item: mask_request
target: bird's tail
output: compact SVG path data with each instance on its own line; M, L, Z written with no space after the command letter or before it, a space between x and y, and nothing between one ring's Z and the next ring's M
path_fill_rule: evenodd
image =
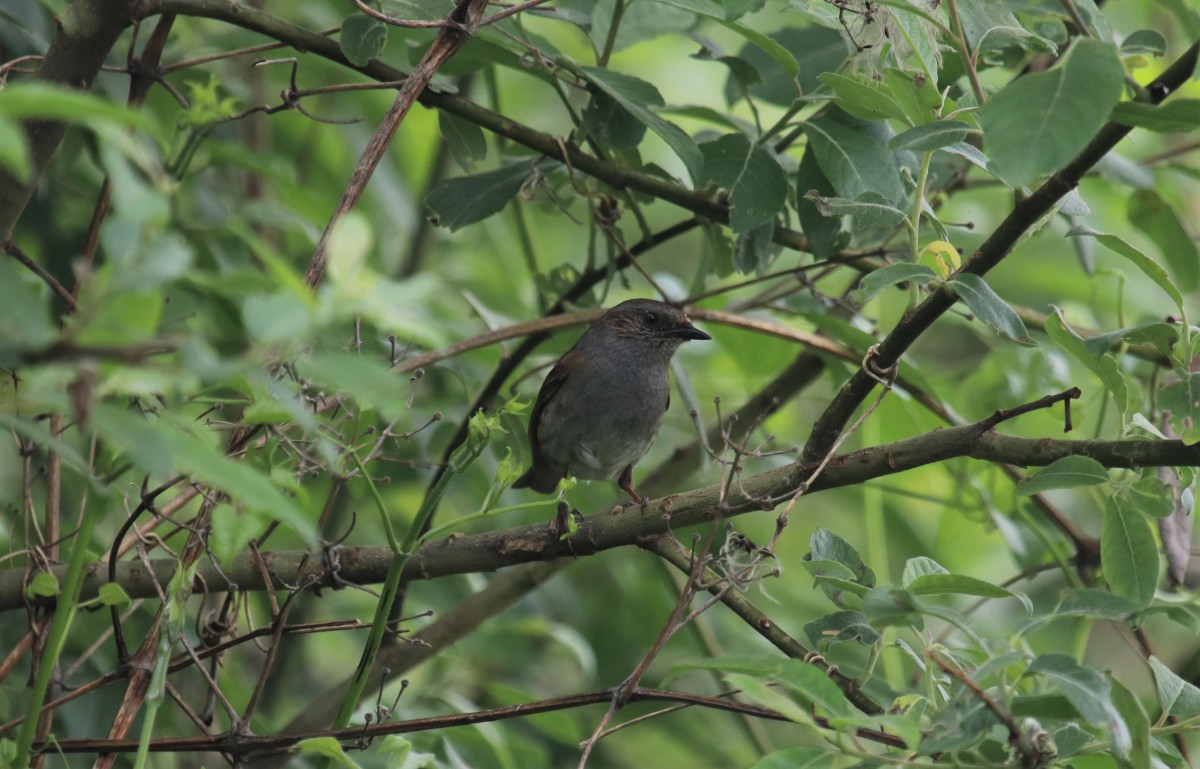
M531 488L538 493L547 494L553 493L557 488L560 477L551 472L538 472L538 468L531 467L513 483L513 488Z

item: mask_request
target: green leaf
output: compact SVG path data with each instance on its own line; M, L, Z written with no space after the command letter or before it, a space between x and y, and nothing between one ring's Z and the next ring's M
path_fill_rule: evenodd
M1057 170L1082 150L1105 122L1121 96L1124 72L1114 45L1090 39L1078 39L1053 69L1017 78L991 97L983 106L981 115L986 151L991 160L989 167L1014 187L1027 185L1040 175Z
M1083 341L1064 321L1061 316L1061 310L1055 307L1054 312L1047 317L1044 330L1053 342L1099 377L1122 414L1128 413L1128 386L1117 362L1111 355L1106 354L1097 356L1088 350Z
M892 4L888 9L891 21L907 43L910 50L919 63L920 69L931 89L937 91L939 70L941 66L937 28L926 20L920 13L904 4Z
M736 22L717 19L727 28L744 38L769 56L790 78L795 79L800 75L801 68L795 57L785 46L760 32Z
M1067 616L1082 616L1103 619L1125 619L1139 609L1138 605L1126 598L1101 590L1089 588L1070 589L1063 592L1052 616L1056 617Z
M764 274L779 250L772 241L776 222L772 220L739 235L735 241L732 257L734 269L743 274L757 273Z
M1200 715L1200 689L1178 675L1154 656L1150 656L1149 662L1154 675L1160 706L1165 715L1171 715L1181 719L1189 719Z
M905 117L904 122L910 126L923 124L937 119L940 109L952 111L955 105L953 101L942 96L929 80L916 76L913 72L892 67L886 70L883 76L883 85L900 105Z
M49 304L39 298L33 287L18 270L15 261L6 254L0 252L0 364L12 362L21 351L47 347L57 336L57 329L51 320Z
M846 641L857 641L867 646L875 644L881 636L871 625L866 615L856 611L839 611L821 617L804 625L804 631L811 643L820 648L826 648L829 644Z
M730 192L730 227L736 233L747 232L773 220L784 209L788 188L787 177L776 159L762 147L751 143L743 134L730 134L700 146L704 161L704 178L712 180Z
M156 138L162 138L158 124L148 113L127 107L123 104L89 92L33 81L10 84L0 91L0 117L8 119L39 119L61 121L94 129L105 125L138 129Z
M1173 207L1152 189L1138 189L1127 199L1127 212L1131 223L1157 245L1182 291L1190 292L1200 288L1200 252Z
M482 130L478 125L441 110L438 114L439 133L447 143L451 156L464 172L472 171L476 163L485 159L487 155L487 143Z
M725 656L719 656L681 664L673 665L664 678L663 686L695 670L705 670L726 673L738 673L760 678L766 677L779 670L783 661L777 658Z
M361 67L367 65L371 59L378 57L386 47L388 28L386 24L363 13L355 13L345 18L341 26L339 44L343 54L353 65Z
M1041 493L1048 490L1073 488L1104 483L1109 480L1107 469L1093 458L1082 456L1067 456L1053 462L1017 484L1016 491L1018 495L1029 495Z
M26 594L31 600L40 597L54 597L60 594L60 585L56 576L50 572L38 571L30 581L26 589Z
M803 561L833 561L846 567L854 581L866 587L874 587L876 583L876 576L872 569L863 561L859 553L849 542L828 530L820 527L810 537L811 552L803 557Z
M1050 41L1023 28L1007 3L973 2L961 4L959 11L964 34L972 50L979 56L988 51L1011 45L1016 45L1027 51L1054 52L1054 46Z
M912 581L922 576L939 575L947 575L951 573L932 559L924 556L909 559L906 563L901 578L901 584L907 588Z
M582 116L585 127L590 135L603 145L617 151L634 149L642 142L647 129L646 124L636 118L616 100L602 91L598 91L592 94L590 101Z
M454 231L498 213L518 193L533 170L529 162L521 162L489 172L444 180L431 190L423 203L429 210L434 224L447 227Z
M1151 472L1128 486L1122 493L1139 513L1154 518L1165 518L1171 515L1175 510L1175 491L1160 479L1155 472Z
M341 34L338 41L342 49L342 53L350 63L357 67L364 67L381 53L388 42L388 25L363 13L354 13L343 20Z
M887 139L885 126L863 122L838 109L831 109L822 116L806 121L804 127L809 140L809 147L813 152L821 169L841 198L856 200L865 193L875 192L890 204L898 204L906 198L895 157L884 145Z
M1075 723L1070 723L1052 733L1059 760L1069 758L1077 753L1092 741L1094 737Z
M771 675L772 679L788 688L813 706L823 711L825 715L833 717L854 717L862 714L846 697L825 671L807 662L796 659L781 660L780 669Z
M158 430L166 443L177 468L197 481L206 483L227 493L238 504L261 511L291 527L309 543L316 543L316 537L313 522L303 515L292 501L285 497L264 475L243 462L234 461L217 449L185 431L181 424Z
M812 718L807 709L785 695L777 689L770 687L764 682L756 678L738 673L731 673L724 676L730 685L741 691L743 695L756 704L774 710L792 721L802 724L812 724Z
M965 122L953 120L945 120L921 124L906 130L892 138L888 145L891 150L906 150L922 152L939 149L961 142L968 133L976 133L977 129Z
M379 7L381 11L392 17L415 21L432 21L444 19L447 12L445 4L435 0L381 0Z
M1089 236L1093 237L1102 245L1130 261L1149 278L1167 293L1182 313L1185 312L1182 293L1171 280L1167 270L1145 254L1117 236L1098 232L1083 228L1074 228L1067 234L1072 237Z
M388 756L385 769L412 769L407 766L409 759L413 754L411 741L395 734L385 735L381 741L372 748L376 754Z
M285 288L268 294L255 294L247 297L242 306L242 317L250 337L260 344L289 343L310 331L314 314L302 297Z
M1093 668L1080 666L1071 656L1060 654L1049 654L1038 657L1030 666L1029 672L1040 675L1055 685L1083 717L1085 722L1102 728L1106 731L1115 752L1120 756L1128 755L1131 745L1131 737L1127 726L1114 706L1110 696L1111 689L1108 679L1099 671Z
M1159 133L1187 133L1200 128L1200 99L1174 99L1160 105L1137 102L1121 102L1114 108L1110 120L1125 125L1142 128Z
M224 503L215 505L211 515L212 525L209 537L209 545L212 552L223 566L227 568L232 564L235 558L245 552L248 544L263 531L270 521L262 520L249 509L239 510L232 505Z
M988 286L981 277L970 273L959 273L947 283L963 301L975 316L999 333L1023 344L1033 344L1022 321L1015 311Z
M1121 43L1120 49L1121 55L1135 55L1139 54L1157 56L1162 56L1166 51L1167 43L1165 38L1158 30L1148 29L1139 29L1129 34Z
M822 259L827 258L838 250L838 244L841 239L842 225L840 218L826 216L818 207L812 197L825 198L836 195L834 188L822 171L811 146L805 150L797 171L796 190L796 209L802 230L807 238L815 258Z
M350 352L315 352L303 356L296 361L297 370L307 379L324 386L327 394L339 393L354 397L364 405L374 406L393 413L401 413L407 410L407 377L401 377L383 360L373 357L366 357Z
M880 587L869 591L863 600L863 610L871 620L873 626L910 627L919 631L924 629L923 608L911 591L888 587Z
M0 113L0 167L7 171L20 182L27 182L30 172L30 164L29 151L26 135L19 121Z
M870 588L857 581L857 576L851 568L837 561L829 560L806 560L802 562L803 568L814 577L814 581L835 604L849 608L859 608L860 603L854 597L864 595Z
M290 750L299 753L313 755L332 760L336 764L347 769L359 769L359 765L347 755L338 741L332 737L316 737L302 740L296 743Z
M1155 322L1124 329L1118 329L1088 337L1084 342L1086 349L1092 354L1098 356L1110 351L1119 343L1123 341L1133 344L1147 343L1169 358L1171 356L1173 347L1178 343L1180 335L1179 325L1165 322Z
M661 95L653 85L638 78L604 69L584 66L580 71L586 80L614 100L623 108L666 142L683 163L693 181L700 180L704 161L700 151L692 139L677 126L665 120L653 111L653 107L661 107L665 103Z
M873 271L864 277L860 283L861 301L865 303L877 295L887 287L904 282L915 282L920 286L939 279L937 273L931 268L925 265L906 262L890 265Z
M987 171L994 177L998 179L1001 178L989 170L989 159L979 149L964 141L965 142L954 143L940 148L940 151L961 157L982 170Z
M42 420L35 421L30 418L23 418L7 413L5 409L0 409L0 426L17 434L41 446L54 451L63 459L64 464L89 481L98 492L106 493L107 487L99 482L92 474L92 469L88 461L67 441L58 434L54 434L44 426Z
M132 605L132 599L119 583L111 582L107 582L99 586L97 597L99 601L102 605L119 608L124 608Z
M640 42L652 40L659 37L683 33L695 24L696 20L691 9L676 8L664 3L652 0L648 2L627 3L620 17L613 50L620 51ZM590 9L590 34L598 49L603 45L609 34L614 15L615 0L594 0L593 2L576 4L580 9ZM694 3L702 3L709 8L715 3L693 0Z
M836 70L846 57L845 43L837 31L822 27L804 26L800 27L785 27L771 34L771 39L784 47L799 66L799 76L791 75L791 68L782 66L777 59L756 44L748 43L739 49L736 56L754 67L760 74L762 83L750 87L750 96L783 107L789 107L799 96L811 93L820 86L818 78L821 73ZM726 99L732 104L742 97L731 76L725 86Z
M1115 494L1107 500L1104 511L1101 538L1101 562L1105 578L1114 594L1127 598L1143 607L1148 605L1154 596L1159 576L1160 555L1149 521L1126 500Z
M958 574L930 574L913 579L906 587L917 596L942 595L951 594L976 596L988 598L1015 598L1021 601L1028 611L1032 611L1032 605L1027 597L980 579Z
M1153 765L1151 761L1151 747L1150 724L1146 713L1140 702L1119 680L1109 674L1108 679L1111 688L1110 696L1115 709L1130 733L1130 747L1128 753L1121 757L1132 767L1149 767Z
M915 595L938 595L953 594L970 595L991 598L1016 598L1022 602L1028 611L1032 612L1032 605L1026 596L975 578L951 573L931 558L917 557L907 560L902 576L902 585Z
M164 477L171 473L172 467L169 446L159 430L155 429L146 418L129 410L117 408L110 404L101 402L93 407L91 421L99 436L105 440L118 455L123 454L138 467L151 476Z
M851 115L862 120L870 121L892 119L907 123L909 122L904 109L884 84L865 75L828 72L820 75L819 80L833 91L838 106Z
M907 219L906 213L888 203L877 193L868 192L863 194L859 199L852 201L840 197L818 198L813 201L822 215L838 217L848 215L855 217L854 225L859 228L872 227L891 229L896 227Z
M234 504L262 512L294 529L309 543L315 543L316 536L312 521L300 513L293 501L284 496L267 477L246 463L231 459L217 448L192 434L193 425L189 423L172 423L161 417L155 420L99 402L93 407L92 422L101 437L124 453L141 468L153 476L162 477L177 472L189 475L193 481L210 485L229 494Z
M837 769L845 764L839 752L829 752L817 747L800 746L781 750L770 753L751 766L750 769Z
M1170 414L1170 424L1186 445L1193 445L1200 442L1200 372L1177 371L1178 381L1163 387L1158 393L1158 405L1161 410Z

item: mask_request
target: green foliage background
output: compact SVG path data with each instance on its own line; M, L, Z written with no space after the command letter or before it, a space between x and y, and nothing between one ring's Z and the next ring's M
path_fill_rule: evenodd
M125 760L159 766L221 765L247 753L267 763L534 767L577 764L610 695L528 717L420 730L343 753L328 734L383 704L394 722L567 697L619 685L654 645L687 582L659 538L664 505L680 516L671 531L686 552L715 530L711 566L739 575L725 600L751 603L798 646L764 637L764 626L716 604L674 632L639 684L771 708L785 721L696 705L623 728L597 742L589 766L933 766L1186 766L1197 745L1200 610L1187 560L1198 425L1195 298L1199 282L1195 56L1200 14L1186 2L706 0L563 0L477 28L404 118L357 206L332 229L325 272L305 283L314 249L396 89L351 87L403 77L435 41L436 29L392 27L343 2L221 4L183 0L104 3L17 0L0 12L0 239L0 421L11 438L0 452L2 650L0 761L84 766L105 751L79 740L295 733L311 738L296 755L225 743ZM615 488L581 482L564 496L583 516L576 547L545 530L558 501L507 488L528 456L523 419L544 372L600 307L661 291L689 308L714 342L684 346L673 370L676 392L657 442L635 474L669 502L613 514ZM1075 388L1071 436L1092 442L1055 464L1032 448L999 464L974 434L950 457L895 475L875 472L798 498L780 535L778 517L793 494L763 474L796 463L807 479L827 455L893 444ZM899 329L899 386L850 404L837 446L810 432L892 329ZM452 575L403 582L400 641L384 631L402 567L426 520L457 561ZM1133 127L1045 217L1022 219L1023 206L1097 139ZM1062 403L983 427L1052 444L1064 436ZM27 55L81 63L92 45L107 66L89 91L72 90ZM319 592L280 566L269 594L250 543L283 561L308 551ZM724 423L743 455L712 433L705 452L696 439L772 385L782 402ZM387 0L370 8L402 19L443 19L451 5ZM1016 247L990 271L969 268L1007 226ZM962 299L927 330L911 326L917 304ZM245 638L255 628L355 621L313 633ZM121 588L95 596L113 549L121 549ZM572 319L531 350L526 341L565 306ZM60 145L38 145L39 120L71 125ZM208 683L187 656L237 638L213 658ZM113 680L32 718L41 706L105 675ZM335 564L369 576L365 590L328 576ZM158 584L131 576L145 558L162 567ZM634 698L617 722L664 707ZM588 546L596 530L641 547ZM402 639L455 624L428 647ZM723 483L728 504L689 492ZM511 358L517 371L486 384Z

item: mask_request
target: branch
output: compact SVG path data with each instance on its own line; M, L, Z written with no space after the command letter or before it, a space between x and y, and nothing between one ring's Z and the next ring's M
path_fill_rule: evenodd
M131 22L135 3L131 0L75 0L57 18L58 25L55 36L35 76L43 82L88 90L115 43ZM29 151L30 171L24 181L17 178L0 166L0 242L8 242L15 225L29 201L53 155L69 127L67 123L43 120L26 120L23 124Z
M1076 187L1085 174L1104 157L1133 129L1129 126L1108 122L1079 155L1052 176L1030 196L1018 202L1013 209L962 268L960 272L983 276L1002 261L1032 226L1050 212L1060 199ZM878 382L875 375L861 367L838 392L834 399L818 419L797 464L816 464L833 446L847 423ZM873 362L882 370L887 370L898 363L905 352L943 314L958 301L948 281L936 290L912 312L904 317L878 347ZM1146 88L1154 104L1159 102L1190 79L1200 55L1200 43L1196 43Z
M562 161L575 171L581 172L618 189L633 189L673 204L714 222L728 223L729 207L707 193L690 189L663 178L604 161L581 150L578 146L514 121L457 95L424 89L417 99L419 104L455 115L549 158ZM363 66L352 65L344 56L337 41L248 5L219 0L142 0L137 7L137 18L143 19L152 15L170 13L215 19L256 32L285 43L300 52L310 52L374 79L386 82L404 80L407 74L374 58ZM794 250L808 251L807 239L800 233L777 225L773 241Z
M1112 469L1166 466L1200 466L1200 445L1186 446L1182 441L1120 440L1116 441L1029 439L996 433L988 427L988 421L938 430L906 440L834 456L807 493L861 484L869 480L960 457L1025 466L1043 466L1067 456L1087 456ZM429 579L456 574L490 571L521 563L592 554L621 546L636 545L646 537L711 520L719 508L720 487L712 486L680 494L665 496L642 508L633 507L613 513L606 511L585 518L568 542L552 537L543 523L472 535L456 535L425 545L413 556L403 574L406 580ZM300 551L265 554L263 571L269 573L277 590L308 580L321 587L336 587L338 582L380 583L393 555L388 547L343 548L336 580L321 563L306 563L309 555ZM798 484L811 473L812 467L791 465L764 472L732 485L722 514L724 518L772 508L792 496ZM175 571L175 560L152 560L153 575L142 564L120 563L115 578L132 597L155 597L154 579L165 585ZM264 589L262 574L250 556L242 556L221 574L209 564L200 564L196 579L204 581L209 592L220 591L232 582L242 589ZM21 608L24 604L21 568L0 571L0 611ZM105 580L96 567L85 578L81 600L94 597ZM50 570L61 578L62 566ZM50 603L39 598L34 604Z
M388 110L364 149L347 185L316 246L305 276L306 284L314 289L321 282L326 268L326 251L329 240L341 219L354 208L402 122L414 103L441 66L447 61L473 36L489 0L459 0L451 14L440 23L444 25L417 65L405 80ZM362 10L367 8L359 1L355 2Z
M502 613L574 561L568 558L544 563L537 563L512 569L490 581L487 587L465 598L453 607L439 614L437 619L410 636L404 636L404 642L385 645L377 657L368 678L382 687L388 682L401 678L405 673L448 647L477 628L486 620ZM317 697L282 729L289 733L315 730L331 723L336 716L349 681L347 677Z
M240 755L286 749L307 738L321 736L358 744L363 740L391 734L400 734L497 721L609 702L615 693L610 689L596 691L527 703L464 713L413 719L407 721L361 725L313 733L258 735L229 733L212 736L166 738L151 741L149 748L151 752L217 751ZM652 689L639 689L632 694L631 701L650 702L674 702L782 721L790 720L777 712L760 706L690 693ZM36 744L35 750L68 753L116 753L137 751L138 740L60 739L52 742ZM854 731L859 737L903 750L905 743L897 737L875 730L860 728ZM829 729L826 719L814 717L814 723Z

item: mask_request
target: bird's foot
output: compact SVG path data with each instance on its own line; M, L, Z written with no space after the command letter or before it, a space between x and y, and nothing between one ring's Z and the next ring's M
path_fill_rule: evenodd
M557 507L556 514L549 524L549 532L554 539L569 539L578 528L578 521L582 520L582 514L576 509L572 509L565 500L559 500Z

